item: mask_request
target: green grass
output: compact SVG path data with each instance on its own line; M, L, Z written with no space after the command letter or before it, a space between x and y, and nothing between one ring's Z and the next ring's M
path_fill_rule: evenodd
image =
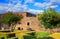
M42 37L40 38L45 37L46 37L51 33L47 32L36 32L35 35L37 38ZM23 36L27 34L27 33L31 33L33 31L21 31L20 33L16 33L16 35L19 39L23 39ZM16 32L16 31L15 30L15 32ZM18 32L18 31L17 30L17 32Z
M40 38L48 36L50 33L48 32L36 32L36 37L39 38L40 36Z
M16 37L19 39L23 39L24 34L25 35L29 35L26 33L31 33L33 31L24 31L14 30L16 31L12 32L12 34L15 33ZM36 32L35 35L37 38L41 37L45 37L49 35L51 33L47 32ZM5 33L4 35L4 33L0 33L0 37L4 37L6 39L9 33Z
M8 34L5 34L1 33L0 36L0 38L5 37L3 38L7 39Z

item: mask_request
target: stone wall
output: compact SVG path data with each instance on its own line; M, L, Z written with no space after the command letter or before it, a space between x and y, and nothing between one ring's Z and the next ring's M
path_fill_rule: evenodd
M37 17L26 17L26 14L24 15L25 17L23 17L22 21L21 19L21 23L16 25L15 29L18 29L20 27L21 30L23 27L23 30L28 30L29 28L36 31L40 31L41 30L42 32L42 27L41 29L40 24ZM24 13L23 12L23 14L24 14Z

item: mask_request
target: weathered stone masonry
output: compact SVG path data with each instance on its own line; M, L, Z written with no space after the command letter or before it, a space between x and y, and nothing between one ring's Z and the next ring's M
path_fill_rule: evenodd
M21 21L21 23L16 25L15 29L19 29L28 30L30 27L32 30L36 30L36 31L40 30L39 22L36 16L36 15L25 12L22 13L21 11L20 13L16 13L18 14L22 16L23 16L23 17Z

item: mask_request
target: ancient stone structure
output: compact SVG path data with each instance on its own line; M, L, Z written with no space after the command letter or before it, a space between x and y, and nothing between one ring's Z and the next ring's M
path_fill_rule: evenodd
M16 24L15 29L22 30L32 30L39 31L40 29L39 22L37 16L34 14L33 14L26 12L19 12L16 14L23 16L23 17L20 23Z
M23 17L21 21L14 26L13 27L9 27L4 25L2 28L1 26L2 30L9 29L11 30L12 28L18 30L31 30L40 31L44 31L44 28L41 28L41 26L38 20L37 15L31 13L25 12L15 12L13 13L19 15Z

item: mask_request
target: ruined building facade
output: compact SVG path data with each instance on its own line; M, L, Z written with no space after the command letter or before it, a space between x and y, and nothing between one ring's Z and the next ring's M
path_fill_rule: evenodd
M16 24L15 30L16 29L17 29L20 30L18 29L25 30L33 30L37 31L40 30L40 26L38 25L40 25L37 17L35 14L33 14L26 12L20 12L16 14L19 14L17 15L23 16L23 17L20 23Z
M15 12L17 13L13 13L19 15L23 17L20 22L21 23L17 23L14 27L9 27L4 25L2 28L1 26L2 30L8 29L12 29L13 28L17 30L29 30L42 31L43 29L41 27L37 17L37 15L31 13L25 12Z

